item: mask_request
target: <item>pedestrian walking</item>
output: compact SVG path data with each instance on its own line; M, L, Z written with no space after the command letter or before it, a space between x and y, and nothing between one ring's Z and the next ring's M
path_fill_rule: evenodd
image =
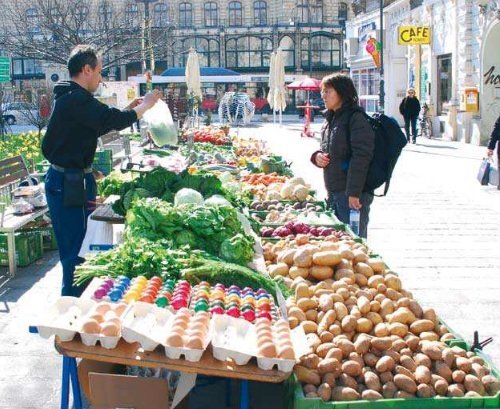
M405 131L408 143L413 142L415 145L417 134L417 120L421 109L419 100L416 96L415 89L409 88L407 91L407 95L401 102L399 108L400 113L404 117L405 127ZM410 136L410 125L411 127L411 139Z
M62 295L79 296L84 289L72 286L75 267L84 260L78 256L87 228L87 218L95 206L96 194L96 183L91 167L96 150L98 137L112 130L121 130L129 127L154 105L162 94L156 91L146 95L142 101L136 99L122 111L99 102L93 95L102 80L101 74L102 66L101 58L95 49L88 45L79 45L71 51L67 65L71 80L60 82L54 86L55 104L42 145L43 155L51 164L45 179L45 187L48 205L57 242L63 271Z
M328 202L341 222L349 224L350 220L350 209L360 210L359 235L366 238L370 207L374 197L373 191L366 191L364 187L370 162L373 156L375 135L360 106L357 92L351 78L343 74L333 74L323 78L321 95L325 103L325 120L322 127L320 149L311 156L312 163L323 169L324 181L328 196Z
M487 156L490 157L492 156L496 145L497 153L497 167L500 174L500 114L496 121L489 140L487 150ZM500 191L500 176L499 178L498 188Z

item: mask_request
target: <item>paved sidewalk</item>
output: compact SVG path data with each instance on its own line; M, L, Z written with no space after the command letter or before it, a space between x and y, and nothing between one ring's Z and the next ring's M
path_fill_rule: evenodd
M475 179L484 148L449 142L419 139L417 144L406 147L397 167L389 195L374 201L369 232L369 243L401 277L406 288L412 290L422 304L435 307L440 316L456 331L471 339L473 330L478 329L482 337L494 336L496 341L485 349L493 356L496 364L500 366L500 281L498 277L500 270L500 192L493 187L481 187ZM21 268L14 279L7 278L5 267L0 267L0 392L0 409L59 408L60 390L60 356L55 352L52 341L28 333L28 325L32 323L38 313L59 296L61 273L57 252L51 252L27 268ZM296 174L304 176L322 197L324 193L322 173L309 162L309 156L319 146L315 138L300 138L301 123L290 123L282 126L270 124L265 126L253 125L239 130L240 136L262 137L267 141L272 151L282 154L290 161ZM313 129L319 129L319 123L313 123Z

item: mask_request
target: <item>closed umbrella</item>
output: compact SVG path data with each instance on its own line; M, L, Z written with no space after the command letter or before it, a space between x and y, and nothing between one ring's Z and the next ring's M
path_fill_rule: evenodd
M185 70L186 83L187 87L188 95L192 95L193 97L197 97L202 100L201 82L200 73L200 69L198 55L195 50L191 47L188 57ZM193 117L198 117L198 108L196 104L194 104L192 113Z
M282 119L282 113L286 107L286 96L285 79L285 75L284 60L282 51L279 47L275 55L274 65L274 110L279 111L279 120L281 125Z
M268 82L269 90L267 97L267 100L271 109L273 110L273 122L275 122L274 101L274 81L275 73L274 69L276 53L272 52L270 57L269 78Z

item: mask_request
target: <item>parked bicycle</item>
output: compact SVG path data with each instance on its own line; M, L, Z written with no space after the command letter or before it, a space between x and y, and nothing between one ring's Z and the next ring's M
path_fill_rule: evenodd
M419 136L423 136L429 139L433 138L432 137L432 123L429 114L430 109L426 102L424 103L422 107L421 115L419 118Z

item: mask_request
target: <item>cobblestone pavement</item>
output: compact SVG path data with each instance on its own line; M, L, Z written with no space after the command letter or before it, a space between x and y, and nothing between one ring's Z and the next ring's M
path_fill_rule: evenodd
M481 187L475 179L484 148L443 141L419 140L416 145L407 146L398 164L389 194L386 198L376 198L372 209L368 243L402 278L404 284L425 306L433 306L446 323L470 341L474 330L479 330L481 337L493 336L496 340L485 349L499 366L500 362L500 301L498 297L500 293L500 192L493 187ZM29 267L19 269L14 280L7 277L5 267L0 267L0 393L0 409L58 408L60 395L60 357L53 348L53 342L28 333L28 327L40 311L56 299L59 293L61 272L57 252L50 252ZM319 146L315 138L300 138L301 123L280 126L272 124L263 126L253 125L239 130L240 136L254 136L264 138L274 152L282 154L290 161L295 172L305 177L318 192L318 196L325 196L321 171L310 164L309 156ZM320 124L314 123L314 129L318 129Z

